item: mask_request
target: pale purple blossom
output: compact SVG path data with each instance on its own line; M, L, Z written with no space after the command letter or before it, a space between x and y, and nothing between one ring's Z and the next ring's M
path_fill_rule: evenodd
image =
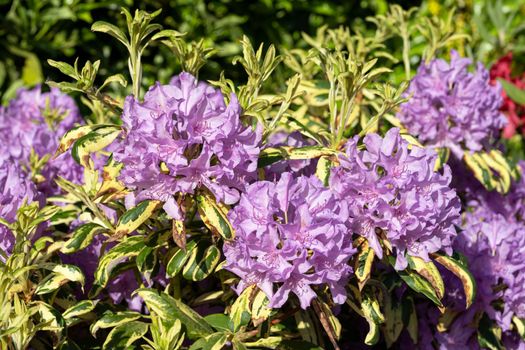
M57 149L60 138L69 130L82 121L78 108L72 98L62 93L57 88L52 88L50 92L42 92L40 86L30 90L21 88L14 99L10 101L8 106L0 110L0 137L3 143L0 154L0 161L16 161L26 172L30 172L30 156L33 151L40 159L46 156L51 157L40 171L41 177L33 179L37 182L38 190L47 195L53 195L61 192L54 182L57 174L71 181L78 183L82 181L83 172L82 167L75 163L69 152L61 155L55 159L51 159Z
M119 180L135 192L132 196L133 201L141 201L145 199L153 199L165 201L164 209L171 217L180 219L184 216L174 198L175 194L193 194L196 189L204 187L211 191L218 200L232 205L239 200L239 191L243 190L247 182L256 179L257 162L262 129L258 126L255 131L250 125L244 125L240 119L241 108L235 94L230 94L230 103L226 105L222 92L203 82L198 82L190 73L182 73L172 79L169 85L162 85L158 83L147 92L141 104L132 96L127 97L122 115L124 135L117 145L114 154L115 159L124 164Z
M479 62L475 72L469 72L468 68L472 63L470 59L459 57L458 52L452 51L450 64L441 59L434 59L428 64L422 64L414 77L406 94L410 100L402 105L397 116L406 127L411 134L416 135L426 145L432 147L449 147L457 157L461 158L464 149L471 151L479 151L489 146L506 123L506 119L499 110L502 103L501 88L499 84L494 85L490 83L489 71Z
M442 250L448 254L452 253L452 242L456 235L455 225L459 224L460 202L454 190L450 188L451 175L449 167L445 165L442 173L433 171L437 155L432 150L411 146L401 137L397 128L388 131L383 138L376 134L368 134L363 141L365 149L360 151L357 146L358 137L347 141L346 153L340 156L340 165L331 170L330 185L341 199L348 202L353 232L365 237L379 258L383 258L383 248L380 242L382 236L388 240L396 256L396 269L401 270L407 267L406 253L429 261L429 254Z
M239 293L250 285L257 285L269 298L271 307L279 308L288 300L290 292L297 296L302 308L307 308L316 294L313 286L326 285L330 288L334 302L340 304L346 300L345 286L352 269L347 263L355 250L352 246L351 236L348 232L348 206L343 201L339 201L329 189L324 187L317 177L301 177L295 178L289 173L284 173L278 182L261 181L248 186L239 203L229 214L229 218L235 230L236 235L234 241L224 243L224 253L227 261L225 268L239 276L241 280L236 289Z

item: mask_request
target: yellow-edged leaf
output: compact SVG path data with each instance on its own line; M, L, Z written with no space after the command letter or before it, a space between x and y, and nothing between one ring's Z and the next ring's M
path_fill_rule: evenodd
M441 299L443 298L445 290L444 283L437 267L430 261L426 262L421 258L413 256L408 255L407 258L410 268L418 273L430 283L434 289L438 298Z
M137 205L129 210L121 216L119 220L116 228L115 233L110 240L116 240L126 235L127 235L135 230L148 219L149 219L155 210L160 206L161 202L157 200L146 200L141 202Z
M477 289L476 282L474 278L466 266L458 259L454 257L451 257L441 253L435 253L431 255L433 259L455 275L461 280L465 294L466 298L466 308L470 307L474 301L476 294Z
M226 240L230 240L234 238L234 230L227 217L227 208L217 203L215 199L210 193L205 192L197 195L198 210L201 217L206 226L215 234L219 235Z

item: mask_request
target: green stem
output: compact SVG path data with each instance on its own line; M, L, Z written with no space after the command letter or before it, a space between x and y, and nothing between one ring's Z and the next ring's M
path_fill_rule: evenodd
M405 70L406 80L410 80L411 71L410 68L410 44L409 35L407 31L407 28L403 27L402 29L403 49L403 58L404 66Z
M140 97L140 84L142 72L141 65L141 61L140 54L137 53L135 49L132 49L132 52L130 52L129 68L133 86L132 92L137 101Z

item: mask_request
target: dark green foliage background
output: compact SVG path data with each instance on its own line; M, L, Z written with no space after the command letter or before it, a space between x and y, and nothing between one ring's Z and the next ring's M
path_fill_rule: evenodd
M362 26L371 25L363 20L368 16L386 12L388 4L385 0L372 1L274 0L147 0L143 1L121 0L108 1L84 0L20 0L10 1L0 0L0 92L4 104L20 86L39 83L46 79L61 79L60 73L45 62L48 58L72 63L79 56L81 66L85 60L102 59L100 75L105 76L127 70L127 51L111 38L91 32L90 27L95 20L102 20L125 27L124 17L119 14L122 6L132 9L138 8L153 11L162 8L162 12L156 20L165 27L185 32L188 41L204 39L204 43L210 47L215 47L218 51L201 72L201 79L216 79L222 70L227 70L228 77L235 81L241 78L242 68L231 65L231 58L240 52L239 39L246 33L254 43L273 43L280 49L288 49L302 44L301 31L313 35L318 27L326 24L330 27L358 25ZM155 80L166 81L179 69L169 50L161 44L157 44L146 51L144 62L144 76L149 84ZM406 8L420 5L419 1L406 1L394 1Z

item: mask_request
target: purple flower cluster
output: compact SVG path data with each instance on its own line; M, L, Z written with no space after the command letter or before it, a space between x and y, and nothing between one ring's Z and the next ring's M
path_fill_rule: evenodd
M486 198L489 192L478 192L479 201L469 200L470 207L465 212L463 230L457 237L453 246L454 250L464 255L467 261L469 269L477 283L477 294L474 304L466 311L463 289L459 279L447 271L442 271L446 287L446 293L443 304L456 315L447 332L437 332L436 327L439 321L439 311L433 307L429 307L422 314L418 314L421 327L433 329L433 333L424 340L420 334L421 343L433 337L443 350L463 348L478 349L479 345L476 338L477 324L481 315L485 314L503 330L502 340L507 349L525 349L525 341L519 339L511 329L512 317L525 318L525 237L525 222L516 219L512 212L506 211L503 199L512 200L510 196L497 199L502 206L496 209L491 205L486 207ZM517 187L513 193L520 192ZM523 186L519 182L516 187Z
M461 158L462 154L462 148L474 151L479 151L490 144L492 140L506 124L506 119L499 110L503 101L501 95L501 87L490 84L489 72L479 62L475 73L468 72L468 68L471 63L470 59L459 57L456 51L452 51L450 64L441 59L434 59L428 65L424 64L420 66L416 75L411 82L406 96L411 99L401 106L398 117L406 126L411 134L417 135L422 142L431 147L449 147L455 155Z
M235 95L231 94L230 103L226 106L222 93L203 82L198 82L190 73L182 73L172 79L169 85L155 85L146 94L142 104L131 96L126 99L122 119L124 123L125 137L118 143L114 158L125 165L119 178L125 185L134 190L135 200L156 199L165 202L164 208L171 217L181 219L183 215L174 198L175 193L190 194L202 185L214 194L216 199L231 205L239 200L239 191L243 190L246 183L255 178L262 130L243 125L240 119L241 108Z
M407 267L406 253L429 260L429 254L441 250L448 254L452 253L452 242L456 235L455 225L459 224L460 202L454 190L450 188L451 175L449 167L445 165L443 174L434 171L436 155L432 150L415 147L410 148L408 142L402 139L397 128L389 130L383 138L376 134L369 134L364 139L365 150L359 151L357 145L357 137L348 141L346 147L346 155L340 156L340 166L332 169L330 185L342 200L348 200L353 232L365 237L379 257L383 257L383 249L379 240L382 234L396 254L396 269L403 270Z
M239 203L228 215L236 233L235 239L230 242L225 242L223 250L226 258L225 268L241 277L241 281L237 287L238 292L255 283L269 298L271 307L280 307L286 302L291 291L298 297L302 308L307 308L316 294L312 286L325 284L330 288L334 302L341 304L346 300L345 284L352 270L348 263L349 259L355 251L353 247L347 224L349 219L348 205L343 201L339 201L329 189L324 187L316 177L295 177L290 173L283 173L278 182L260 181L250 185L242 195ZM274 293L274 285L278 283L278 288Z
M15 222L17 211L24 201L28 203L39 200L39 195L34 185L23 171L15 164L8 162L0 163L0 217L10 223ZM7 227L0 223L0 249L8 255L11 254L15 239L12 232Z
M0 138L4 144L0 153L0 163L7 162L15 162L26 171L30 171L30 156L33 151L39 158L46 156L52 157L57 148L60 137L78 123L82 121L77 107L73 99L54 88L49 92L42 92L39 86L31 90L20 89L15 97L6 108L0 109ZM57 194L59 190L53 180L58 175L75 182L81 182L83 173L81 167L75 163L71 156L68 152L55 159L50 159L41 170L41 177L37 179L38 185L38 190L47 195Z
M525 259L525 224L483 207L478 207L466 213L464 230L458 237L454 245L455 249L467 257L470 269L477 281L478 291L477 303L480 309L488 313L491 318L497 321L498 325L505 331L510 329L511 321L513 314L520 318L525 318ZM505 302L502 310L497 310L492 307L492 303L499 298Z

